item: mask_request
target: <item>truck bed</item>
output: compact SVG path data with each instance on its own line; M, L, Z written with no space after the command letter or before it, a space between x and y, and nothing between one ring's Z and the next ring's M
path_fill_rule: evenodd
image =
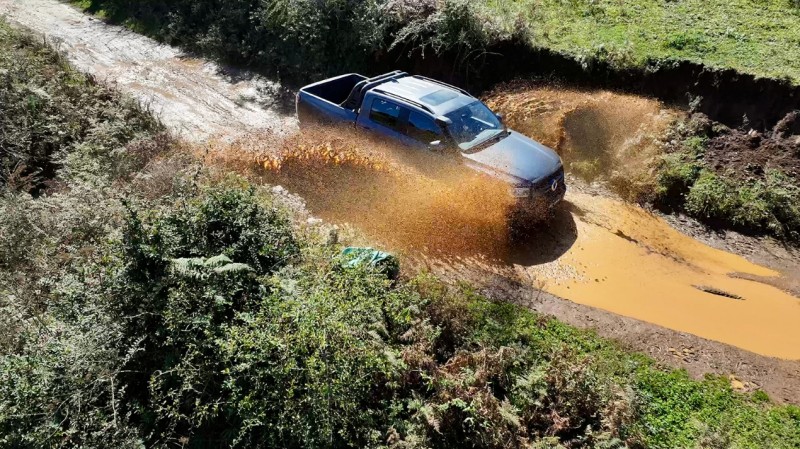
M299 122L322 122L332 123L344 121L355 121L356 113L342 105L348 98L355 85L368 78L358 74L347 74L325 80L303 87L298 94L297 101L297 110Z
M341 105L347 99L353 88L358 82L366 80L366 77L358 74L347 74L341 76L321 81L302 88L301 92L305 92L335 104Z

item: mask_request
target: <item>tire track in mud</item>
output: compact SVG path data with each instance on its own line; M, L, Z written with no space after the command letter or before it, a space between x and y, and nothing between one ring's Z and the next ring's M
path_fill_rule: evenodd
M360 222L379 241L389 233L399 233L402 238L387 243L408 253L409 265L426 268L451 280L469 280L496 299L508 299L549 314L574 325L596 329L600 335L617 339L632 349L646 352L665 364L686 368L697 377L705 373L734 374L749 389L762 388L779 401L800 403L800 361L779 360L692 335L686 331L725 341L726 336L708 335L703 327L684 328L674 322L659 320L659 313L636 315L636 302L624 310L614 308L615 295L620 293L608 279L635 278L622 267L617 273L603 273L611 254L624 247L619 255L635 265L648 259L667 259L668 269L637 274L658 277L658 285L639 284L631 294L661 290L656 305L670 299L674 267L714 278L688 277L678 284L705 285L742 296L750 308L757 296L776 293L770 290L740 295L741 288L767 288L753 280L745 287L728 285L727 267L740 268L754 278L773 274L740 258L732 258L684 236L684 252L673 247L680 234L653 217L624 220L645 212L620 202L572 190L552 222L529 237L523 245L503 247L507 240L496 234L496 214L486 214L484 208L451 207L448 220L449 241L438 240L442 207L452 206L458 192L444 187L442 195L410 195L413 189L421 190L400 176L400 183L381 184L383 178L358 163L350 178L318 164L314 183L300 184L293 175L276 179L304 195L311 212L334 221L346 221L357 213L378 216L368 208L376 202L361 201L361 195L386 198L384 188L395 189L389 209L380 211L391 219L387 222ZM51 42L66 53L69 61L77 68L134 96L185 138L201 143L217 137L227 142L255 135L261 140L279 140L297 128L285 98L291 98L280 85L253 74L232 70L195 58L127 30L99 22L56 0L0 0L0 12L12 22L46 35ZM643 151L649 136L639 133L638 140L614 133L598 134L584 122L570 123L564 118L554 121L555 130L566 126L592 138L608 136L628 148L616 157L653 156ZM556 89L549 96L575 100L570 110L583 109L586 121L609 104L613 96L586 98ZM554 146L572 144L588 173L602 173L602 154L587 153L566 136L556 135L554 143L527 130L530 134ZM611 126L631 119L630 111L623 109L604 123ZM481 232L452 225L474 219L484 219ZM541 113L566 107L546 101L529 109ZM324 175L341 189L332 203L329 195L313 195L317 192L331 192ZM779 347L800 347L793 334L786 334ZM728 328L753 333L747 322L735 321ZM652 112L652 104L638 102L634 114ZM398 226L399 218L413 218L413 227ZM692 300L682 304L684 314L692 315ZM429 249L443 245L446 254L435 254ZM259 177L270 171L259 160ZM491 236L473 245L471 240L482 234ZM700 301L735 301L713 296ZM753 349L772 354L768 344ZM523 104L510 96L504 104ZM716 322L725 329L725 317L718 316ZM777 352L772 355L797 356L795 352ZM694 288L692 295L711 295ZM473 200L493 204L479 195ZM582 248L599 243L593 252ZM747 342L727 341L748 348ZM757 318L763 324L775 317ZM795 317L788 308L783 317ZM495 106L504 109L502 97ZM546 291L571 299L565 301ZM591 302L599 296L606 302ZM607 291L599 292L603 282ZM698 252L701 260L692 260Z

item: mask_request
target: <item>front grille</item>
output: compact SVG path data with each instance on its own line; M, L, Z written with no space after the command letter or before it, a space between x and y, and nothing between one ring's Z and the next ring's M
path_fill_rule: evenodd
M543 193L553 192L557 193L561 191L565 188L564 181L564 170L562 166L555 172L549 176L540 181L534 186L534 190ZM553 188L553 184L554 180L557 184L554 190Z

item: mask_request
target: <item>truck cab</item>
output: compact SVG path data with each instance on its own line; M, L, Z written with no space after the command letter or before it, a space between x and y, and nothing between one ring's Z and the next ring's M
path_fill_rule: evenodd
M397 71L371 78L356 74L347 74L304 87L297 96L297 109L301 127L310 123L345 124L387 138L404 146L420 150L440 153L472 168L508 182L515 196L521 200L533 200L553 206L563 198L565 191L563 166L559 157L553 150L527 137L509 129L503 124L502 119L479 100L462 89L428 78Z

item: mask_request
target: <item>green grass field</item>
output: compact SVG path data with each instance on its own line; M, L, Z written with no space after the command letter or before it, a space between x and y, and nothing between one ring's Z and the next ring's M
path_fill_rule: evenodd
M760 77L784 78L800 84L800 5L794 0L569 0L486 0L487 7L500 17L504 28L511 28L520 22L528 25L527 33L534 45L577 56L599 56L621 67L641 67L649 61L688 60L716 68L730 68Z

